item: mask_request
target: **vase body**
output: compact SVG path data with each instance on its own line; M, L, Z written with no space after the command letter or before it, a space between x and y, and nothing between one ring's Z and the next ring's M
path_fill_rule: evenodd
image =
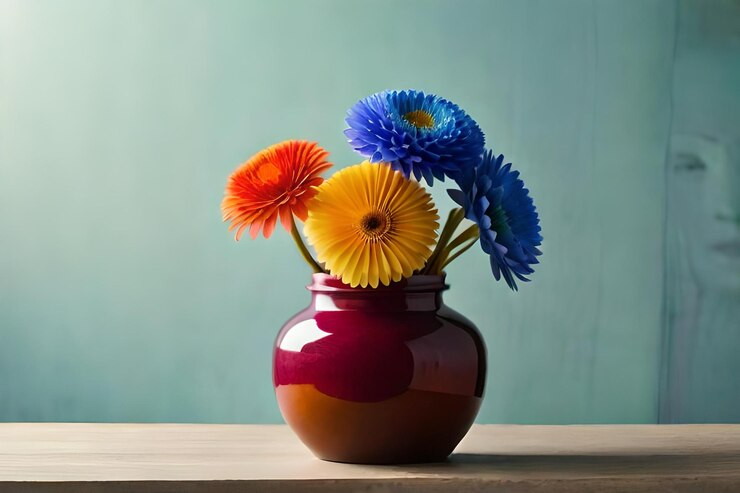
M300 439L321 459L340 462L385 464L442 461L450 454L472 425L483 398L486 370L486 349L479 332L470 321L444 305L442 297L444 282L440 276L417 276L379 288L351 288L328 274L314 274L311 304L285 324L276 338L273 359L273 378L277 400L283 417Z

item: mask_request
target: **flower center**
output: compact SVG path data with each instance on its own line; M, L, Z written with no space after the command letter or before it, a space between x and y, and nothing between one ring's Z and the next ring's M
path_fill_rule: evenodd
M280 170L278 166L272 162L266 161L259 165L256 171L257 178L264 184L269 184L274 183L278 181L280 177Z
M500 233L510 229L509 220L506 212L501 205L498 205L494 207L489 207L489 210L485 213L490 217L492 225L491 229Z
M403 117L406 121L415 127L420 129L425 128L430 128L434 127L435 123L433 116L428 112L424 110L414 110L404 114Z
M389 231L391 224L390 217L380 211L373 211L368 213L367 213L361 218L359 228L362 234L368 239L373 240L377 240L381 238Z

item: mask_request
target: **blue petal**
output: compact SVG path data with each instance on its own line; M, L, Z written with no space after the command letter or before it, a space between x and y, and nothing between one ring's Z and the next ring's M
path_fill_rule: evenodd
M460 190L454 189L448 189L447 192L451 199L459 205L461 206L465 206L465 201L466 203L465 197L466 197L464 193Z
M512 169L511 163L504 164L504 157L487 150L482 155L471 172L463 173L457 181L461 188L460 193L452 194L453 198L464 199L466 217L475 221L479 228L481 248L489 255L493 275L498 281L502 276L512 290L518 290L516 280L528 281L527 276L534 272L532 265L538 263L537 257L542 253L537 247L542 240L539 218L528 190L524 185L517 170Z
M422 176L431 184L434 178L442 181L445 176L456 179L464 168L479 161L484 149L485 137L476 123L454 103L434 95L412 90L404 91L385 91L377 93L357 102L347 113L346 121L349 128L345 133L354 149L368 157L367 144L377 144L371 156L373 161L409 158L412 166L406 175ZM418 128L404 119L403 115L414 110L427 111L437 123L432 128Z

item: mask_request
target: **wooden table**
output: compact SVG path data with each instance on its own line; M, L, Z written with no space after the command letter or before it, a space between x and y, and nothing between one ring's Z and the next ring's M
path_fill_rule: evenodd
M389 466L365 466L324 462L314 458L284 425L97 424L0 424L0 492L207 492L211 493L296 491L303 492L360 491L384 492L503 491L510 493L535 491L546 492L740 492L740 425L669 425L551 426L476 425L447 462L427 465Z

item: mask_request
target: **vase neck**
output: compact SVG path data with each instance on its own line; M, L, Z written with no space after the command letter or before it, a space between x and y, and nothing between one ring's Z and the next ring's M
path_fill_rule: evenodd
M381 312L396 311L436 311L442 304L442 291L447 288L442 276L415 276L390 285L373 288L350 287L334 277L326 274L313 274L313 284L307 287L312 293L312 304L315 311L342 311L356 310Z

